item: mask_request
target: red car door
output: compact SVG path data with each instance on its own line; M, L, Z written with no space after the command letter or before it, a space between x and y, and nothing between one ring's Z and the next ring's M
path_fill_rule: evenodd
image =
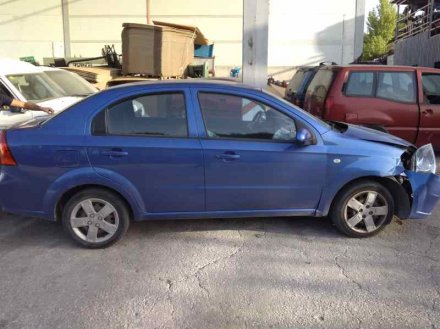
M419 118L419 107L417 101L417 88L415 70L401 71L390 70L385 67L378 70L377 68L367 69L355 69L350 72L345 83L345 87L339 94L341 96L333 98L333 105L332 109L328 111L328 119L338 121L343 121L349 123L369 126L377 129L382 128L392 134L414 143L415 143L417 135Z
M421 109L419 134L417 140L417 145L420 146L431 142L435 150L440 150L440 70L430 70L428 71L418 71L419 86L422 86L419 89L420 109Z

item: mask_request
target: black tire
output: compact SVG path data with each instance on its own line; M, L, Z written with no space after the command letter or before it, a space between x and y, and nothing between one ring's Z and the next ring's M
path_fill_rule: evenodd
M115 243L125 234L129 227L130 217L127 207L124 201L116 194L104 189L95 188L91 188L79 192L69 199L63 210L62 217L62 223L65 230L74 241L82 246L94 249L107 247ZM83 221L87 221L86 225L73 227L72 221L77 221L71 218L74 213L78 220ZM85 240L89 238L89 230L92 225L92 231L96 231L96 238L89 241ZM82 202L90 209L90 213L94 216L87 215ZM111 211L110 215L104 216L108 211ZM89 201L93 208L88 207ZM107 232L111 227L111 233ZM91 231L91 237L95 236ZM106 226L106 230L102 229Z
M394 201L390 192L382 185L374 181L368 180L362 180L349 185L339 192L335 198L330 211L329 215L333 223L340 232L350 237L359 238L369 237L377 234L387 225L391 222L394 212ZM369 200L370 194L374 196L377 192L375 200L371 206ZM359 220L359 224L352 225ZM375 215L371 213L377 213L382 215ZM359 207L358 211L353 209ZM365 195L365 202L362 201ZM354 203L355 207L351 207Z

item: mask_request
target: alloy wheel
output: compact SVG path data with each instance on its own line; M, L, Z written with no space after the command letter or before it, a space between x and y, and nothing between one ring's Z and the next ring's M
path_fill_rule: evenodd
M119 223L119 216L114 206L108 202L104 200L96 198L91 198L80 201L72 210L70 217L70 224L74 233L81 239L87 242L94 243L99 243L107 241L114 236L118 229Z
M364 191L354 195L347 203L344 210L344 219L349 227L353 230L360 233L370 233L375 231L382 227L387 219L389 206L385 198L379 193L375 191Z

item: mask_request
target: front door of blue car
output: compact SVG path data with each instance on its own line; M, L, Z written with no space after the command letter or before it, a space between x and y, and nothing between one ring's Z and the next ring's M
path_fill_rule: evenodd
M283 210L301 214L312 214L317 206L325 180L326 156L323 145L312 145L306 146L295 143L296 131L306 124L266 102L249 97L245 94L193 89L193 101L198 109L199 127L204 127L201 140L204 155L205 167L206 211L224 211Z
M203 157L199 139L191 137L193 127L191 123L191 112L187 110L188 98L184 90L155 92L139 94L118 101L101 110L93 120L91 135L87 137L88 154L91 164L99 174L113 180L123 180L141 195L148 213L186 212L204 211L204 180Z

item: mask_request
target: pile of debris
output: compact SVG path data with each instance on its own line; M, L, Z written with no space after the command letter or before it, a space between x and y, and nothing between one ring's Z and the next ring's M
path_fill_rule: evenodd
M114 46L104 46L101 57L73 59L67 62L64 58L55 60L55 66L61 67L78 74L101 89L111 85L119 84L130 81L137 81L147 79L177 79L190 77L195 78L201 78L215 75L215 68L213 52L214 47L198 28L194 26L155 21L154 25L131 23L124 23L122 33L122 56L116 53ZM97 60L104 60L107 65L97 64L90 64Z
M202 53L208 49L208 56L212 57L212 51L213 47L197 27L157 21L153 21L155 25L126 23L123 24L122 41L123 75L140 75L148 77L167 78L179 78L198 75L205 78L209 73L209 69L208 64L203 63L193 63L195 59L195 54Z
M93 84L100 89L104 89L108 81L116 78L120 76L121 70L114 68L102 66L89 67L75 66L70 67L64 67L65 70L76 73L89 82Z

